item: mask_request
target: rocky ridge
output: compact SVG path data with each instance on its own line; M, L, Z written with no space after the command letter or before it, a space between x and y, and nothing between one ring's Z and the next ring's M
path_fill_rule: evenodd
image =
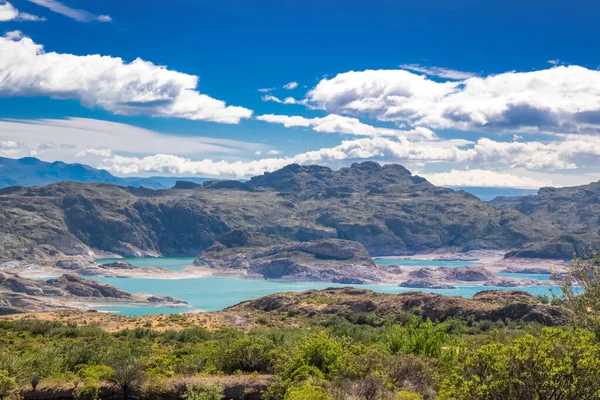
M28 279L10 273L0 272L0 314L8 314L35 311L65 310L82 308L81 304L77 307L74 303L101 303L106 305L123 303L149 306L159 304L164 306L183 307L187 305L185 302L171 297L155 296L143 294L130 294L111 285L69 274L45 281Z
M244 182L234 181L210 181L200 185L186 185L182 188L166 190L153 190L110 185L63 182L40 187L26 188L13 187L0 190L0 262L14 260L37 261L53 261L64 256L92 257L99 250L124 256L194 256L206 250L220 238L234 231L250 233L259 247L324 239L352 240L361 243L371 255L403 255L443 248L460 250L516 248L561 234L560 229L549 223L531 218L514 209L497 209L465 192L437 187L399 165L379 165L370 161L334 171L326 167L291 165Z

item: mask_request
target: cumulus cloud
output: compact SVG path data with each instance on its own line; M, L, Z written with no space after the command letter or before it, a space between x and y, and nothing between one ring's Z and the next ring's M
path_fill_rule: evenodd
M299 84L297 83L299 82L289 82L282 87L287 90L292 90L297 88Z
M367 136L401 136L413 139L422 140L435 140L438 138L433 131L423 127L417 127L411 130L403 130L375 127L361 122L359 119L355 118L332 114L322 118L307 118L299 116L294 116L268 114L255 117L259 120L271 123L276 123L281 124L288 128L293 127L311 127L315 132L349 134Z
M470 78L477 76L477 74L470 72L459 71L451 69L440 67L434 67L422 66L418 64L401 64L400 68L407 70L425 74L425 75L438 77L448 79L458 80L462 80Z
M423 75L415 74L405 70L371 70L341 73L330 79L323 79L307 95L307 101L313 106L330 112L357 115L367 115L381 120L439 129L451 128L471 131L475 130L497 132L540 132L544 133L577 132L596 133L600 131L600 71L577 66L557 66L549 69L530 72L510 72L484 77L473 77L459 81L436 82Z
M281 104L298 104L307 105L306 100L296 100L295 98L291 97L287 97L283 99L283 100L278 97L271 95L265 95L261 97L261 100L265 102L273 102Z
M274 170L291 163L308 164L333 164L370 159L386 162L407 162L413 165L425 165L429 163L449 163L455 165L463 165L471 171L480 172L454 172L450 175L431 175L435 178L453 179L456 185L465 185L470 181L472 185L491 177L496 178L487 183L492 186L538 187L547 180L536 178L517 180L507 175L524 177L522 173L494 172L502 168L520 172L525 168L533 170L545 171L549 169L566 170L577 167L578 160L587 159L596 164L600 157L599 140L592 135L583 139L571 135L558 144L547 144L536 142L526 142L524 147L522 142L498 142L485 138L470 146L468 141L460 140L441 140L432 142L420 141L415 142L403 137L370 137L343 141L337 146L301 153L291 157L267 158L249 161L216 161L212 159L194 160L184 157L165 154L143 157L111 157L103 160L102 167L119 174L154 173L191 174L216 176L221 175L240 177L247 177ZM480 171L489 171L487 175Z
M0 22L15 21L44 21L46 18L36 16L28 13L21 12L17 9L9 2L0 0Z
M29 38L13 32L0 38L0 96L48 96L59 99L79 99L85 107L100 107L116 114L126 115L143 114L162 117L171 117L227 123L239 123L241 119L248 118L252 115L252 111L242 107L226 106L225 102L210 97L197 91L198 77L170 70L139 58L130 63L116 57L95 55L81 56L52 52L46 53L41 45L34 42Z
M83 157L91 155L92 156L97 156L107 158L112 156L112 150L108 148L91 148L81 151L76 154L77 157Z
M108 22L112 21L111 17L107 15L95 15L89 12L84 10L76 9L71 8L60 2L56 0L29 0L29 1L38 5L46 8L54 12L75 20L81 22L89 22L93 21Z
M509 173L478 169L472 170L456 170L454 169L448 172L432 173L418 173L435 185L440 186L455 186L478 187L504 187L530 189L535 189L546 186L551 186L554 184L549 179L541 180Z

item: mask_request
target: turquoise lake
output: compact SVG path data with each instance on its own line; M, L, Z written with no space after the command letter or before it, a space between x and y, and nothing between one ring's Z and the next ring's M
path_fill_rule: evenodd
M343 287L348 285L312 282L285 282L261 280L252 280L224 277L209 277L185 279L155 279L91 277L99 281L111 284L128 292L137 293L141 292L178 298L189 303L193 309L207 311L216 311L243 301L254 299L267 295L279 292L297 292L312 289L324 289L330 287ZM180 270L191 263L190 258L139 258L135 259L116 259L140 266L170 266L170 269ZM119 306L117 307L101 307L101 311L117 312L124 315L135 316L150 314L171 313L180 313L191 309L177 309L150 307L139 307ZM514 290L514 288L486 287L474 286L461 286L457 289L422 289L422 291L456 296L471 297L476 293L483 290ZM416 289L401 288L396 285L357 285L355 286L383 293L399 293L411 291ZM539 286L518 289L534 294L549 294L550 286ZM400 265L404 262L410 261L412 266L419 266L415 261L422 262L421 266L431 266L431 261L387 259L392 264ZM466 265L463 261L459 265ZM447 261L445 263L455 263Z
M428 260L408 259L400 258L402 259L388 258L374 258L373 260L379 265L384 266L395 265L403 267L448 267L452 268L457 267L482 264L480 262L466 261L450 261Z

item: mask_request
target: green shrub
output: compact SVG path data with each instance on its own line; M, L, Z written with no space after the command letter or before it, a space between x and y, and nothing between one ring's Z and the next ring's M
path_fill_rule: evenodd
M220 400L224 399L224 392L223 387L217 384L198 384L187 388L186 392L181 397L185 400Z
M8 375L8 372L5 370L0 370L0 400L5 398L11 395L17 388L16 380Z
M555 328L544 328L539 336L527 335L517 339L511 344L496 343L488 344L467 353L443 379L439 395L440 400L460 399L481 400L510 398L522 400L555 399L565 400L592 399L600 399L600 345L596 342L593 334L587 331Z
M332 400L331 396L328 395L323 388L314 385L309 383L305 383L300 386L293 386L289 388L286 392L284 400Z

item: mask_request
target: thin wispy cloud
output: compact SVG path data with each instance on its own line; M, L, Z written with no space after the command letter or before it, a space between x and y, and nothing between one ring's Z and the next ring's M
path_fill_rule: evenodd
M476 73L460 71L441 67L434 67L422 66L418 64L401 64L400 68L411 71L425 74L425 75L448 79L459 80L467 79L478 76Z
M107 15L95 15L85 10L71 8L60 2L56 0L27 0L38 5L46 8L54 12L75 20L81 22L92 22L90 21L108 22L113 21L111 17Z
M287 90L292 90L297 88L299 84L298 83L298 82L293 81L295 82L290 82L284 85L283 88Z

